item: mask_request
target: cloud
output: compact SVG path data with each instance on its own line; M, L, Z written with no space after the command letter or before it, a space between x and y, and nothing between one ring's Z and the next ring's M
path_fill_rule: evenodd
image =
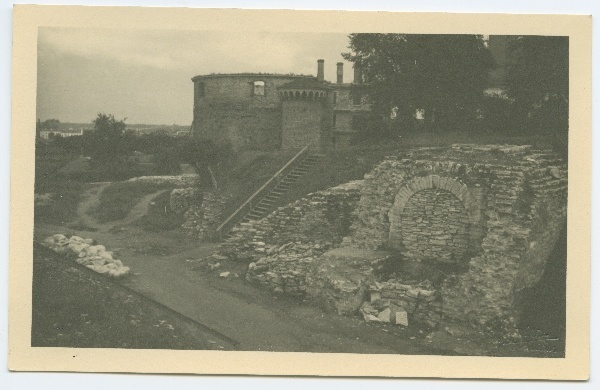
M42 28L39 35L40 50L50 50L56 53L68 54L89 59L99 58L113 60L126 65L135 66L144 66L166 70L199 69L208 73L217 72L276 72L280 73L297 72L301 68L306 68L306 61L315 62L317 58L314 52L318 52L319 42L331 43L332 39L340 43L344 42L345 36L341 34L333 34L327 39L328 34L308 33L233 32L154 30L78 29L52 28ZM341 44L334 53L323 53L328 55L335 54L341 61L340 52L344 48ZM311 55L315 58L305 58Z
M193 90L190 78L198 74L253 72L276 73L316 74L316 59L325 58L325 79L335 80L335 63L341 60L340 52L347 51L348 40L345 34L214 31L142 30L82 28L40 28L38 42L38 118L57 118L63 121L88 121L101 111L130 118L131 123L191 123L191 94Z

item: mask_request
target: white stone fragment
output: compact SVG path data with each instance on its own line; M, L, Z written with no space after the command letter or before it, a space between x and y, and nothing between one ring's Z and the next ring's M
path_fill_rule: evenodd
M404 326L408 326L408 315L406 311L397 311L395 314L395 324L398 325Z

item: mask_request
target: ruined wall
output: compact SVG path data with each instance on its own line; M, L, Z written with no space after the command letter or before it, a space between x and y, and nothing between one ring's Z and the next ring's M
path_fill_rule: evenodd
M212 139L229 141L236 150L243 149L272 150L281 147L281 138L282 118L281 101L276 90L279 86L303 76L266 75L256 74L240 74L236 75L216 75L200 76L193 78L194 84L194 107L192 129L194 135ZM255 93L253 84L256 80L264 82L264 94L260 95Z
M311 194L287 206L279 208L264 219L241 224L233 230L233 235L222 243L216 257L217 261L222 256L251 263L247 276L248 280L260 283L274 290L295 294L303 293L307 270L320 254L331 248L339 246L343 237L349 233L349 229L353 222L353 213L359 198L360 181L347 184Z
M170 195L170 208L176 213L184 215L184 222L182 227L190 235L196 238L211 240L216 239L215 233L218 226L224 219L223 211L226 203L224 197L217 191L200 192L197 187L187 187L189 188L174 189Z
M341 314L361 312L368 321L395 322L404 325L415 322L431 327L452 324L479 332L514 332L521 291L537 284L544 272L547 258L566 222L567 200L567 163L553 152L528 146L484 145L454 145L442 148L419 148L385 158L359 185L341 186L314 194L278 210L262 220L242 225L222 247L219 256L241 256L250 263L246 279L258 282L273 290L308 297Z
M406 262L426 262L435 266L448 261L448 256L440 251L437 256L434 247L445 247L463 258L453 259L465 267L446 272L441 290L444 320L480 326L502 319L513 321L517 317L516 304L520 291L537 283L544 271L546 259L566 219L567 173L566 163L554 153L527 146L454 145L450 148L421 148L399 156L388 158L380 164L367 176L358 208L354 236L346 238L346 244L369 249L391 248L400 252ZM433 213L431 193L443 189L445 203L454 196L451 207L456 210L455 218L446 213L446 218L453 219L457 232L444 234L438 223L419 221L428 205ZM418 239L434 244L429 247L418 245ZM448 248L449 242L456 246Z
M468 250L468 229L469 217L466 210L460 200L448 191L436 189L427 189L417 193L410 198L401 212L401 235L402 239L401 244L405 249L404 253L405 257L420 258L433 258L439 261L453 262L457 259L462 259Z
M308 100L287 100L282 102L282 149L290 149L301 148L311 143L319 146L321 139L321 132L327 130L327 125L325 103L319 100L314 101Z

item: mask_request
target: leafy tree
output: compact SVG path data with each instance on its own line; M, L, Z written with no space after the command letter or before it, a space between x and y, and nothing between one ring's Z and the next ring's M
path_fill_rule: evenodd
M361 67L366 82L353 93L365 94L372 104L372 112L376 115L389 117L393 109L396 115L396 121L405 125L412 122L417 109L425 110L424 118L431 128L441 129L447 126L460 126L475 117L476 109L483 96L483 92L488 83L489 71L494 64L491 54L485 46L481 35L422 35L400 34L372 34L360 33L349 35L351 52L343 54L343 57Z
M566 135L568 130L569 80L569 44L568 37L550 36L518 36L509 43L509 63L507 75L507 93L514 101L516 113L526 131L533 131L561 138L566 148Z
M217 143L211 140L194 137L181 137L179 147L175 150L181 160L193 167L199 177L200 186L204 189L211 188L218 189L218 184L216 172L219 167L227 163L232 157L232 150L230 144L221 143Z
M122 163L129 153L126 142L124 142L124 134L126 127L124 120L116 120L114 116L99 113L97 117L93 122L94 126L94 131L87 140L87 150L92 159L102 164L106 164L113 165L118 163Z

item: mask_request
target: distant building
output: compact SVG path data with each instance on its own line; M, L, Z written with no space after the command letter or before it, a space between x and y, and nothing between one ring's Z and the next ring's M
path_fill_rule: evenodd
M273 74L220 74L196 76L192 80L194 84L194 106L192 134L212 139L230 141L235 150L246 149L268 150L300 148L308 144L320 149L347 143L357 131L356 123L371 111L364 99L354 98L350 93L351 85L362 82L360 70L356 70L354 83L344 83L343 64L337 63L337 83L332 83L324 80L324 60L318 60L317 77Z
M236 150L251 149L259 150L292 149L300 148L308 144L320 148L347 146L364 123L371 110L364 97L351 90L353 86L363 83L363 76L360 67L354 65L354 82L344 83L343 63L337 63L337 78L335 83L324 80L324 60L318 60L317 76L307 76L253 73L200 75L193 77L194 93L192 135L217 140L228 140ZM509 36L485 36L484 41L494 57L497 65L490 73L491 84L484 94L504 94ZM422 119L424 110L416 110L415 119Z
M84 130L82 129L74 129L70 128L72 129L64 129L58 130L54 129L46 130L41 130L40 133L40 138L44 139L48 139L52 136L68 137L77 136L82 136Z

